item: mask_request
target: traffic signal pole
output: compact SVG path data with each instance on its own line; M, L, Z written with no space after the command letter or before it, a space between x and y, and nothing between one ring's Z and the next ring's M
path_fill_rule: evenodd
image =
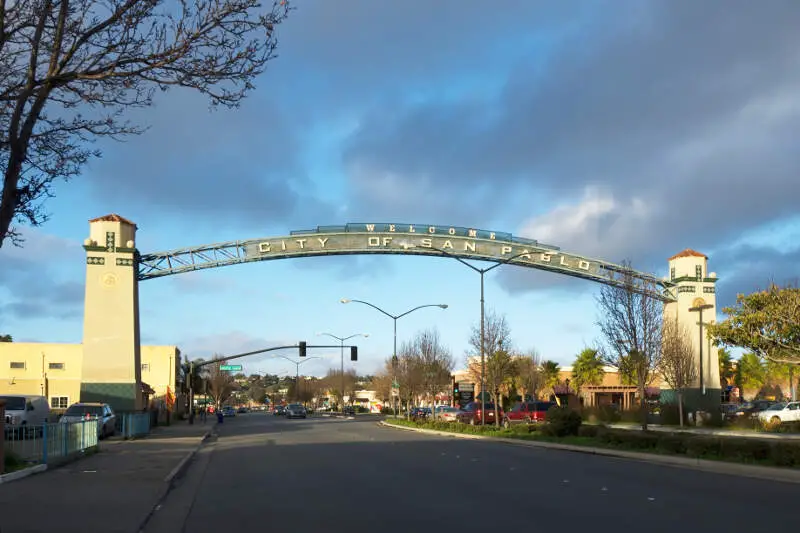
M189 390L190 403L189 424L194 424L194 376L195 370L202 367L248 356L279 350L293 348L298 348L300 357L306 357L306 352L307 348L344 348L344 345L309 345L304 341L300 341L298 344L277 346L259 350L215 358L208 361L197 363L190 361ZM357 361L357 346L350 344L351 356L351 361Z

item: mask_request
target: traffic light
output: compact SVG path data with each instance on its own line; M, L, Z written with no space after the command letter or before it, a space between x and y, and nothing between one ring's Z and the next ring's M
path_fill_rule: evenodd
M302 357L306 357L307 353L306 355L307 343L304 341L300 341L299 344L299 356Z
M357 355L358 357L357 350L357 346L351 346L350 349L350 353L351 351L350 357L351 361L357 361Z
M455 381L454 379L453 386L454 395L458 395L459 393L459 385L458 381Z

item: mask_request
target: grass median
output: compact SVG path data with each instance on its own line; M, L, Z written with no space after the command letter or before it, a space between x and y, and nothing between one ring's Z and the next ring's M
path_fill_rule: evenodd
M800 441L768 441L763 439L727 436L722 437L699 435L677 431L672 433L631 430L609 428L601 425L584 425L579 422L533 425L515 425L508 429L491 426L473 426L457 423L425 421L412 421L400 419L385 419L392 425L498 438L505 438L619 450L644 453L681 456L699 459L717 460L735 463L800 469Z

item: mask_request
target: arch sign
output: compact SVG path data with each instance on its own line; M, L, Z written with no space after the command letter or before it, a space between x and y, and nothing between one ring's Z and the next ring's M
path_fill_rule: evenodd
M622 266L562 251L559 247L506 233L462 227L387 223L354 223L338 226L321 226L308 230L291 231L289 235L242 241L227 242L142 255L138 259L138 280L144 280L197 270L249 262L326 255L382 254L423 255L508 263L518 266L544 270L603 283L614 283L613 273L623 270ZM653 295L667 302L673 299L668 290L670 283L643 272L634 272L637 278L649 281L665 290Z

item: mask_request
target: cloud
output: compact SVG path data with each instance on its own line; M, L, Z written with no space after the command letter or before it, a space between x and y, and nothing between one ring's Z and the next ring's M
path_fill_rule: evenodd
M80 280L85 262L83 250L78 242L43 233L37 229L22 227L20 230L25 241L24 248L6 246L0 249L0 288L9 294L6 302L0 305L0 316L7 320L18 319L72 319L81 316L84 296L84 283Z
M669 0L632 10L614 9L598 16L592 28L519 61L516 69L507 73L505 89L498 95L476 99L435 96L419 102L374 110L353 135L344 157L352 186L376 209L389 209L400 190L425 191L426 197L439 199L442 210L498 211L520 197L529 197L531 205L521 215L520 232L571 251L615 262L630 258L639 269L664 271L666 258L683 248L718 249L753 227L780 221L796 213L796 198L800 191L800 162L795 145L800 126L800 54L800 37L793 21L800 16L800 3L778 2L765 6L739 1L723 5ZM555 276L514 273L510 286L537 288ZM377 177L384 176L385 187L364 187L364 168ZM539 67L542 53L548 56L543 76Z
M797 266L800 262L800 247L787 250L779 250L774 248L751 245L742 245L718 252L710 256L709 261L713 261L717 264L735 264L736 268L726 275L720 272L720 279L717 284L717 304L719 309L734 304L738 293L748 293L763 289L773 282L779 285L797 284L799 276Z

